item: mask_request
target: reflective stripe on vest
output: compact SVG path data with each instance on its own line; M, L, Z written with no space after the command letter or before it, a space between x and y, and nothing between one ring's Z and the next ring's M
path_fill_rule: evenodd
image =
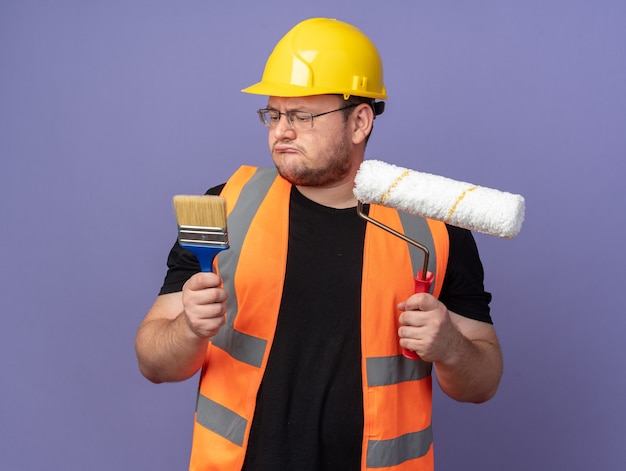
M399 465L413 459L420 458L426 455L429 451L433 442L432 427L430 426L423 430L405 435L401 437L391 440L370 440L367 453L367 467L372 469L381 468L387 468ZM414 466L410 469L417 469Z
M220 273L235 273L244 240L253 219L265 195L276 178L276 168L261 168L256 171L249 182L242 190L237 204L229 214L228 227L230 249L221 253L219 259ZM212 340L214 345L226 351L235 359L260 368L267 344L265 340L241 333L233 328L238 310L237 300L236 296L229 296L226 305L228 314L227 323ZM230 293L234 293L234 278L230 277L224 280L224 288Z
M274 168L241 167L229 180L222 192L228 204L228 226L231 249L220 253L217 262L217 269L229 294L227 305L227 323L211 341L201 375L196 412L190 470L239 470L243 463L258 390L264 373L277 321L286 264L290 184L278 176ZM422 267L423 255L418 249L413 250L403 241L368 223L365 237L362 289L362 354L364 419L362 469L411 470L432 470L431 391L431 363L404 359L397 340L398 314L393 307L412 294L414 271ZM438 296L447 263L447 232L443 224L403 215L388 208L372 206L369 215L428 246L431 252L429 269L438 275L432 289L434 295ZM252 314L263 311L262 317Z
M423 379L431 374L432 364L421 361L410 360L402 355L395 355L397 356L368 358L366 360L367 382L368 386L382 386L396 384L405 381L409 381Z

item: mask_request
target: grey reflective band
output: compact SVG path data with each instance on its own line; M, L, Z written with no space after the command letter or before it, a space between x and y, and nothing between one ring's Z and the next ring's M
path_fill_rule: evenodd
M226 324L221 328L219 333L211 341L213 345L229 353L233 358L250 365L259 368L262 364L264 353L267 345L267 341L235 330L230 324Z
M219 270L224 282L224 287L230 294L226 302L227 323L212 340L212 344L222 349L238 360L256 367L261 366L267 344L266 340L241 333L234 329L234 324L238 311L237 297L235 295L234 278L244 240L253 219L277 175L277 170L273 167L259 168L241 190L240 196L228 219L228 228L230 243L230 250L222 251L219 256Z
M386 440L369 440L367 452L367 468L384 468L398 465L406 461L424 456L428 452L433 441L432 427L430 426L424 430L404 435L397 438Z
M436 255L434 241L428 223L425 219L416 216L410 215L402 211L398 211L399 216L406 236L411 238L424 245L429 249L429 263L428 270L436 274ZM410 257L415 271L414 276L417 276L417 270L421 269L424 259L423 251L412 245L408 244ZM434 288L435 283L434 280L431 287L431 293Z
M393 385L401 382L419 380L429 376L432 370L432 363L425 362L421 360L414 360L408 359L401 355L396 356L366 358L367 380L367 384L371 387Z
M242 447L247 424L247 420L234 412L200 394L197 399L197 404L196 408L197 412L196 419L197 423L237 445Z

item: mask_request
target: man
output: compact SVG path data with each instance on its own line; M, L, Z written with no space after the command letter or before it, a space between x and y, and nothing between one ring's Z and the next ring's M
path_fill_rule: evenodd
M495 395L502 372L501 352L489 313L490 294L484 291L482 266L470 232L409 216L372 204L369 215L408 232L415 226L432 250L437 279L432 293L412 294L416 265L405 242L366 222L355 213L354 180L377 114L383 113L382 101L387 98L378 50L360 30L337 20L314 18L296 25L277 45L267 62L262 81L243 91L268 96L267 106L258 115L268 129L268 141L275 168L242 167L228 182L208 191L226 197L231 248L219 254L215 273L200 273L195 257L175 244L168 259L168 272L160 294L137 331L136 348L141 372L154 383L185 380L202 368L196 411L190 470L355 470L360 469L433 470L431 419L431 370L434 365L441 388L456 401L483 402ZM422 358L417 361L402 357L402 347L416 352Z

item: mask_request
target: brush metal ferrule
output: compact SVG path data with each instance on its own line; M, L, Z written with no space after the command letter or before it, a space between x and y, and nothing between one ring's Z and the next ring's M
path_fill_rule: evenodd
M194 245L218 246L227 248L229 244L227 229L223 227L184 226L178 225L178 240L181 245L189 244Z

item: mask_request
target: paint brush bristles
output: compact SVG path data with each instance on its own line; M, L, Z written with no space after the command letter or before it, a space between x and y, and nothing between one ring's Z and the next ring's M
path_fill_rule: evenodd
M224 198L219 196L203 195L176 195L173 199L174 206L179 227L180 226L211 227L226 227L226 203Z
M223 197L208 195L175 195L173 200L178 226L178 241L180 245L194 253L199 261L202 271L212 271L213 260L219 251L229 248L228 234L227 232L226 201Z

